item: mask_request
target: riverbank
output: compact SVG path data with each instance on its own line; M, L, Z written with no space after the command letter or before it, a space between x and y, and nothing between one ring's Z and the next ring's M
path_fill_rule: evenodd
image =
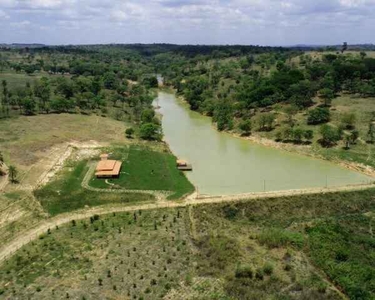
M353 162L343 161L336 158L329 159L321 155L314 152L312 146L288 144L286 143L281 143L268 139L259 136L253 135L246 137L242 136L238 133L227 131L227 133L237 138L249 141L260 145L277 149L300 155L311 157L317 159L334 163L340 166L353 171L359 172L365 175L375 178L375 168L370 166L359 163Z
M325 156L317 152L312 145L299 145L287 143L277 142L271 139L266 138L261 136L256 133L253 133L249 136L243 136L238 133L234 131L225 131L222 133L228 134L234 137L254 143L263 146L271 148L285 151L289 153L296 154L308 157L333 163L339 166L347 169L353 171L375 178L375 168L371 166L355 161L355 157L350 157L353 161L344 160L334 155L333 151L331 149L323 148L318 150L323 150L333 154ZM163 88L163 91L175 94L176 98L183 103L188 107L188 104L184 97L176 94L176 90L171 88ZM219 132L213 122L212 127ZM204 115L201 115L212 119L212 118Z

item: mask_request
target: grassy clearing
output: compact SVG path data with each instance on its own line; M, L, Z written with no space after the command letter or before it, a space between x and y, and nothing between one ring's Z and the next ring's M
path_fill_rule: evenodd
M23 73L7 72L3 72L5 73L0 73L0 80L6 80L9 88L12 89L16 88L25 87L28 82L31 83L36 80L39 79L44 76L50 76L47 74L38 74L32 75L30 76Z
M49 214L54 215L83 208L86 206L96 206L108 204L129 203L154 200L152 195L139 194L95 192L86 190L81 187L81 183L88 170L87 161L83 160L78 163L67 164L55 180L33 193L40 202L43 207Z
M165 210L163 211L146 211L133 214L116 214L74 222L57 229L53 228L40 239L25 247L14 257L4 265L0 272L0 297L24 299L131 299L161 299L172 289L176 287L187 278L192 270L190 249L184 223L184 210Z
M127 143L124 135L125 127L124 123L107 118L74 114L59 114L57 115L40 115L29 117L21 116L15 119L8 119L0 120L0 147L8 160L17 165L30 166L43 157L44 152L53 146L64 142L75 141L87 141L94 140L107 143L111 142L118 143Z
M174 191L175 193L169 197L176 200L184 195L194 191L194 187L188 180L183 173L176 168L176 158L168 152L161 152L152 150L144 147L133 146L129 148L114 149L112 157L123 161L123 165L121 175L119 179L111 179L109 182L123 188L141 190L161 190ZM90 186L102 188L107 188L110 186L102 179L91 178Z

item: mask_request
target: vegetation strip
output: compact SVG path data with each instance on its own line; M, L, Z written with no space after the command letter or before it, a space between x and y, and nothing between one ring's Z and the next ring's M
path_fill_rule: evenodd
M125 212L139 210L145 210L167 208L172 208L183 207L191 205L195 205L221 203L241 201L244 201L252 199L270 199L282 196L284 197L298 195L311 195L325 193L330 193L354 191L359 191L373 188L375 185L365 185L363 186L357 186L336 188L320 189L314 189L295 191L287 191L267 193L255 193L251 195L231 196L215 198L201 199L202 200L188 199L177 202L169 202L165 201L148 204L132 206L102 207L94 208L87 211L83 210L72 213L57 216L49 220L45 223L28 232L12 241L7 245L3 246L0 250L0 263L1 263L12 255L19 249L33 240L38 238L40 235L45 233L49 229L72 221L73 220L80 220L95 215L109 214L115 212Z

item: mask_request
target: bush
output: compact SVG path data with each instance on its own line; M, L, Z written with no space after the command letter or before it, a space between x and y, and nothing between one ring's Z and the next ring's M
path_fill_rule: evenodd
M251 121L249 120L244 120L239 124L239 128L241 131L243 136L249 136L251 133L252 126L251 125Z
M264 274L269 275L271 275L273 272L274 266L269 263L268 263L264 265L263 270Z
M253 271L251 267L249 266L241 266L237 268L235 272L235 277L238 278L253 278Z
M322 146L327 147L334 145L335 143L341 139L342 131L329 125L325 124L326 125L322 125L320 129L321 138L320 142Z
M355 126L356 119L356 115L353 113L344 113L341 118L341 123L344 128L350 130L354 128Z
M259 280L263 280L264 278L264 274L262 269L257 269L256 271L255 278Z
M302 248L304 244L304 239L302 235L298 233L292 232L278 228L269 228L260 233L258 237L259 242L263 245L265 245L269 247L270 248L275 248L290 245L295 246L299 248Z
M134 133L134 129L132 128L127 128L125 131L126 137L128 138L132 138L132 136Z
M307 123L311 125L321 124L324 123L329 122L330 118L330 113L329 109L325 108L318 108L320 107L313 109L308 112L308 116Z
M141 124L140 133L140 137L145 140L154 140L159 141L161 140L163 135L162 132L161 126L151 123L146 123L142 125Z

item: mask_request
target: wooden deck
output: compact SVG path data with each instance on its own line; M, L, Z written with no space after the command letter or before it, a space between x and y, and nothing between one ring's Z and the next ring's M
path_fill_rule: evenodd
M192 171L193 169L192 165L190 164L188 164L184 166L178 166L178 169L182 171Z

